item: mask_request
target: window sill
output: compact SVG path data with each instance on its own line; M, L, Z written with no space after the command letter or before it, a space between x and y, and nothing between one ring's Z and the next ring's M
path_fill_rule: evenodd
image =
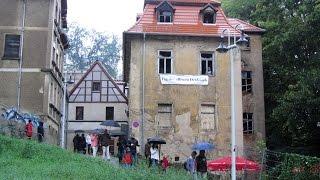
M173 25L173 22L157 22L158 25Z
M214 23L203 23L204 26L216 26L218 24Z
M18 57L8 57L4 56L0 59L5 60L20 60L20 58Z

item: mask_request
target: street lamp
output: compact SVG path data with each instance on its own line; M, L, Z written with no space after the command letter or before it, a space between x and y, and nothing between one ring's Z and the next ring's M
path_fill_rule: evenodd
M231 70L231 138L232 140L231 145L232 159L232 163L231 174L232 180L236 180L236 122L235 118L236 114L235 99L235 89L234 85L235 81L234 74L234 56L230 54ZM224 29L221 35L221 39L220 44L216 50L217 52L222 53L226 53L231 49L236 48L239 46L243 46L247 44L248 40L244 37L243 28L242 26L241 31L241 35L238 41L236 41L236 33L234 33L234 42L231 46L230 41L230 30L228 29ZM223 43L224 34L227 30L228 32L228 46L225 46ZM237 28L243 25L237 24L239 25L235 26L235 30L239 30Z
M64 79L63 81L64 85L63 102L63 112L61 120L61 132L60 147L64 149L65 147L65 137L66 131L65 133L66 121L66 105L67 87L68 84L72 84L75 82L71 79L71 75L69 79L69 80ZM64 76L65 78L66 76L66 72Z

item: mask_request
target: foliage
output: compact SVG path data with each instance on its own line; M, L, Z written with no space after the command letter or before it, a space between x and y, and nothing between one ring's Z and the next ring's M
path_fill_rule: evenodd
M89 30L76 24L70 24L68 31L69 42L70 46L67 52L68 57L67 58L67 64L65 68L69 71L76 71L78 70L83 71L87 69L93 62L98 60L102 62L105 66L110 74L115 78L117 74L117 66L120 59L120 46L119 41L116 36L109 36L105 33L101 32L98 32L94 30Z
M319 47L320 41L320 0L295 0L291 1L283 0L252 0L248 1L244 0L224 0L223 4L229 15L235 17L246 20L267 30L263 36L263 55L265 86L266 125L267 141L268 148L293 147L312 147L315 153L319 147L319 135L320 129L316 127L319 120L320 111L319 106L320 105L319 92L320 88L319 83L320 75L319 71L320 65L319 61L320 57Z
M227 16L230 17L239 18L243 20L249 21L252 19L251 17L253 13L254 13L256 9L256 5L258 0L223 0L222 3L222 5Z
M144 180L151 179L175 179L179 180L183 179L186 180L191 179L184 170L178 170L174 168L169 169L168 173L164 174L161 170L148 168L146 164L142 163L137 167L126 169L111 164L98 158L93 158L63 150L55 146L44 144L40 144L30 140L19 140L0 135L1 147L5 149L0 156L0 179L129 179Z
M282 179L287 180L291 179L302 180L306 179L310 180L314 180L319 179L320 164L320 160L319 158L304 156L299 155L295 154L291 154L283 153L285 154L280 154L279 161L280 159L282 163L279 164L268 170L267 174L266 179L271 179L277 177L277 179Z

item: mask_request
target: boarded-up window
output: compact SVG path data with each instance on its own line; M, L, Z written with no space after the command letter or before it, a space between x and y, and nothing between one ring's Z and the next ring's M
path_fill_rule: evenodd
M83 120L84 111L84 107L82 106L77 106L76 109L76 120Z
M20 47L20 35L12 35L9 34L5 35L5 39L4 56L3 54L4 59L19 59Z
M243 133L246 134L252 134L253 132L253 113L243 113Z
M162 128L170 128L172 125L171 126L172 110L172 104L158 104L158 126Z
M106 120L114 120L114 107L106 107Z
M202 106L201 104L200 111L201 128L203 131L214 130L215 128L215 106L213 105L207 104L203 104Z

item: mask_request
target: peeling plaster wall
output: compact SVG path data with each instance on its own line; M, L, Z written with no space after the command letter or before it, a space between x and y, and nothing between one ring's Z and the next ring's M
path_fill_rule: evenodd
M147 36L146 43L144 70L145 77L144 92L145 115L144 116L144 143L147 138L158 134L168 142L160 148L163 154L169 154L171 158L178 156L182 160L186 159L190 154L192 144L198 141L209 141L214 143L217 148L212 152L208 154L208 158L229 154L231 141L230 135L231 129L230 113L231 109L230 84L230 58L229 54L219 54L214 51L218 44L218 39L212 38L157 36ZM215 75L209 77L209 86L181 85L162 85L158 73L158 50L171 50L173 59L172 74L191 75L200 75L200 52L214 52L214 65ZM132 133L141 143L142 98L143 86L142 81L143 67L142 69L143 57L143 38L133 38L131 42L130 76L129 81L130 90L129 97L129 118L131 122L136 121L140 123L140 127L132 127ZM237 104L236 108L237 128L237 144L239 148L238 154L243 154L242 111L241 72L240 50L237 49L230 51L235 53L235 63L234 63L236 78L236 100ZM200 128L200 110L201 104L210 104L215 105L215 128L209 131L205 131ZM172 104L172 109L171 128L162 129L157 126L158 103L167 103Z

